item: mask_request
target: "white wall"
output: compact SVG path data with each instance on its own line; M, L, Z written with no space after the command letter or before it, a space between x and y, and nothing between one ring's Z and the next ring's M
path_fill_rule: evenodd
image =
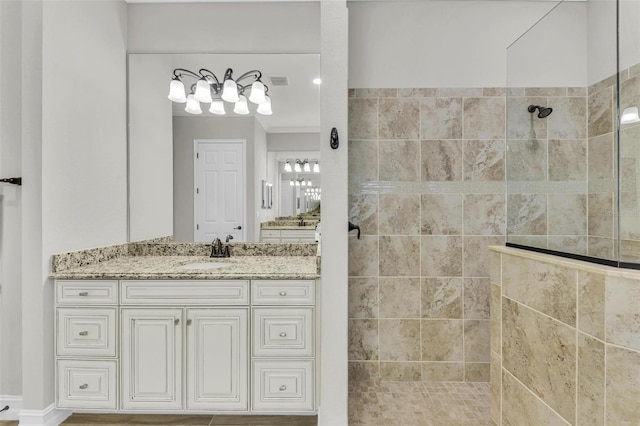
M503 87L506 80L506 48L528 28L553 7L555 3L527 1L449 1L405 2L349 2L349 88L440 87ZM578 29L571 26L556 29L555 36L562 39ZM550 50L550 44L538 45L539 50ZM571 69L566 71L567 79L572 77ZM580 3L574 3L579 8L585 6Z
M254 181L255 185L254 190L254 212L253 216L254 224L254 234L252 238L253 241L259 241L260 233L260 223L274 219L274 209L262 209L262 179L274 185L274 181L270 180L268 170L267 139L268 135L258 120L254 119L254 126L255 130L254 137L254 171L255 169Z
M320 151L320 135L317 133L269 133L267 136L267 150L271 152L290 151Z
M21 224L22 187L0 183L0 395L22 395L21 369L21 249L22 245ZM0 177L21 177L21 141L22 137L21 120L21 78L22 45L20 35L22 30L21 15L21 4L17 1L0 1ZM4 407L5 403L0 396L0 407ZM0 414L0 419L7 418Z

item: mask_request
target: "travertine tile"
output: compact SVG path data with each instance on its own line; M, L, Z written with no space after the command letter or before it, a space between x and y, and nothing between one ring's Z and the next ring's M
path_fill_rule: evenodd
M579 322L578 326L581 331L604 341L605 335L604 329L605 321L604 317L605 311L605 276L601 274L590 273L582 271L578 271L578 314Z
M349 172L349 183L350 187L356 187L366 182L378 181L378 141L349 140L348 168Z
M379 239L380 252L379 261L379 276L420 276L420 237L404 236L381 236Z
M548 242L547 249L559 251L582 255L588 255L588 239L586 235L580 236L558 236L550 235L548 238Z
M379 261L378 260L378 237L370 236L362 236L359 240L354 236L349 236L349 259L348 266L349 276L378 276Z
M516 377L546 403L571 423L575 422L576 390L576 334L574 329L535 312L507 298L503 298L502 309L502 357L503 367Z
M462 169L463 165L462 152L462 140L421 140L421 181L458 181L462 180Z
M620 213L620 238L628 240L640 240L640 204L638 194L634 188L633 192L629 191L624 191L619 193ZM635 163L634 166L634 176L631 180L635 181Z
M535 425L570 425L568 423L524 387L510 374L503 369L502 378L502 425L507 426L513 426L530 425L532 420L535 419Z
M587 336L583 334L579 334L578 341L578 363L577 424L585 426L599 426L604 424L605 365L604 367L605 355L605 349L603 343Z
M638 106L640 103L640 76L636 75L627 80L622 82L620 88L620 111L622 111L626 108L632 106Z
M440 320L424 319L422 322L422 361L463 361L463 320Z
M350 206L349 217L352 222L356 223L360 226L362 235L378 235L378 216L379 196L376 194L358 194L358 195L349 195L349 202Z
M489 319L490 315L490 293L491 289L490 280L487 278L464 278L464 319Z
M563 97L567 95L567 89L564 87L525 87L525 96L544 96Z
M462 215L463 211L462 198L461 194L421 194L421 235L462 235Z
M588 134L590 138L612 132L614 130L613 125L613 89L612 87L598 92L594 94L590 94L588 98Z
M466 362L465 365L465 382L490 382L490 363L470 363Z
M348 306L349 314L349 318L378 318L379 305L378 298L378 278L355 278L351 277L348 281L349 289L349 301Z
M614 230L613 228L615 215L614 212L614 198L612 193L597 193L593 194L588 194L588 236L598 236L612 238Z
M638 350L640 350L640 315L639 311L640 301L640 282L636 279L612 277L608 276L605 280L605 326L606 342L615 344Z
M507 235L547 235L547 196L540 194L511 194L507 196Z
M378 134L381 139L416 139L420 138L420 102L418 99L406 98L379 98L378 121Z
M436 97L438 94L438 88L402 88L398 90L398 97L415 97L419 98L424 97Z
M585 87L568 87L567 90L567 96L573 97L574 96L587 96L587 88Z
M506 223L505 199L504 194L469 194L464 196L464 231L465 235L504 235Z
M407 195L403 194L381 194L379 197L379 231L380 235L420 235L420 196L411 194Z
M461 88L455 87L457 88L439 88L439 96L444 97L478 97L483 96L483 88Z
M348 326L349 341L348 356L348 360L375 360L379 359L378 353L379 349L378 334L378 320L374 319L350 319Z
M462 98L427 98L421 99L420 109L421 139L462 139Z
M586 140L548 140L548 176L550 181L583 181L587 179L586 173L587 163Z
M545 235L510 235L511 230L508 227L508 242L514 244L518 244L531 247L546 248L548 247L548 237Z
M588 177L590 181L605 179L612 179L614 172L614 134L610 132L596 137L590 137L588 140Z
M507 167L507 179L510 181L545 181L547 176L547 140L512 140L508 142Z
M576 323L576 299L577 271L569 268L511 256L503 255L503 267L502 290L505 296L531 307L569 325L575 327Z
M588 237L588 255L594 257L605 259L614 259L616 256L616 242L613 238L597 237Z
M493 352L491 353L490 376L490 415L491 419L499 423L500 421L502 377L501 358Z
M422 362L422 381L464 381L464 363L460 362Z
M464 320L464 356L465 362L490 362L490 325L488 320Z
M493 245L500 246L504 245L506 239L502 236L464 236L463 263L464 263L463 274L464 277L478 277L489 278L489 251L488 247Z
M636 240L620 240L620 261L627 262L640 263L640 241Z
M365 99L349 98L348 105L348 135L349 139L373 139L377 138L378 103L378 99Z
M356 96L356 89L351 88L349 89L348 90L348 97L351 98L352 98Z
M500 139L504 138L505 130L505 99L500 97L463 98L464 127L463 131L464 139Z
M380 319L379 324L380 354L380 360L385 361L419 361L421 356L420 353L420 320L406 319Z
M563 97L559 98L550 98L550 106L553 107L553 112L546 119L549 121L548 126L548 135L549 139L582 139L587 137L587 129L585 125L587 114L587 103L585 97Z
M420 302L421 298L420 291L420 278L403 278L395 277L393 278L380 278L380 318L420 318Z
M502 304L501 287L491 283L490 308L490 346L492 351L501 356L502 350L501 328L502 316L501 317L502 309Z
M463 286L463 278L423 278L421 281L421 312L423 318L456 319L461 319L463 311L463 302L462 298Z
M489 257L490 265L490 277L491 283L495 284L499 286L501 285L501 267L502 269L501 260L501 253L497 252L490 251Z
M504 140L463 140L464 162L464 170L463 172L465 181L504 181L504 170L505 144Z
M355 88L357 98L374 98L393 97L397 97L397 89L393 88L374 88L376 89L368 88Z
M551 235L586 235L587 231L587 201L586 194L548 194L548 233Z
M380 362L380 376L381 380L398 381L421 381L421 363L417 362Z
M420 180L420 149L418 140L381 140L379 143L380 154L379 171L379 179L382 181L404 181L415 182Z
M377 361L348 361L348 369L349 381L350 383L362 381L370 381L379 380L379 367L380 363Z
M506 89L501 87L496 87L498 88L483 88L482 96L488 97L495 96L505 96L506 94Z
M606 354L606 398L605 413L607 425L636 425L640 424L640 412L637 408L637 404L640 399L640 352L625 349L607 345Z
M547 101L545 97L508 97L507 102L508 113L507 116L507 133L509 141L520 140L526 140L547 139L547 125L548 121L545 119L540 119L532 113L528 112L529 105L545 105Z
M462 237L458 236L423 236L421 239L421 271L420 275L424 277L451 277L462 276Z

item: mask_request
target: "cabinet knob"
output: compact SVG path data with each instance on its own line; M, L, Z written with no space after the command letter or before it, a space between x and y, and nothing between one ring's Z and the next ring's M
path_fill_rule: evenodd
M89 293L86 291L82 291L81 293L80 291L78 295L81 296L88 296Z
M278 293L280 294L278 295L282 296L286 296L288 294L284 291L282 291Z
M187 326L190 326L192 323L192 319L188 319L187 322Z
M79 389L83 389L83 390L88 388L88 384L83 384L79 386Z
M287 335L287 333L286 332L282 332L278 335L281 337L286 337Z
M280 392L281 391L285 391L287 389L286 385L283 385L279 387Z
M177 317L175 320L174 318L174 325L178 325L180 321Z
M88 331L82 331L78 333L80 334L78 335L82 336L86 336L88 335Z

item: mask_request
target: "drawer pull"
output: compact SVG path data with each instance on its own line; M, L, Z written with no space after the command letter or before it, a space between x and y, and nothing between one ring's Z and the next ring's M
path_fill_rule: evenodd
M280 392L281 391L285 391L287 389L286 385L283 385L279 387Z
M80 334L78 335L82 336L86 336L88 335L88 331L82 331L78 333Z
M190 326L192 323L192 319L188 319L187 322L187 326Z
M83 390L88 388L88 384L83 384L79 386L79 389L83 389Z
M278 335L281 337L286 337L287 335L287 333L286 332L282 332Z
M175 319L174 320L174 325L178 325L180 320L177 318Z
M288 292L283 291L279 292L279 295L284 297L285 295L286 297L287 293Z
M83 292L79 292L78 296L87 296L90 294L86 291L81 291Z

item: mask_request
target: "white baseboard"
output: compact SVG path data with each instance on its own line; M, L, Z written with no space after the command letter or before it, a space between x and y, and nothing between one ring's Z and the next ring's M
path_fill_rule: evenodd
M21 410L19 413L19 426L57 426L72 414L72 411L56 409L53 404L43 410Z
M17 420L19 419L19 413L22 407L22 395L0 395L0 409L4 408L5 406L9 406L9 409L0 413L0 421Z

